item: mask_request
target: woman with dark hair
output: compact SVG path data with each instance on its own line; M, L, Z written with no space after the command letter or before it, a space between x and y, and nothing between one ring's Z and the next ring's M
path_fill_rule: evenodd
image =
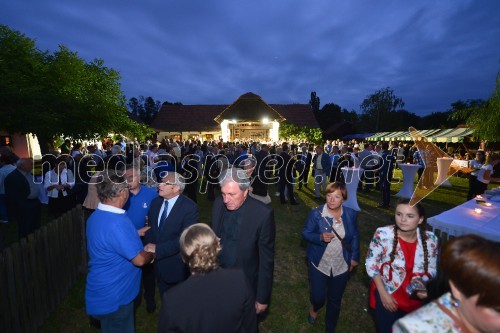
M75 186L75 180L73 172L67 168L67 164L63 157L55 160L52 166L53 168L45 174L44 181L44 187L47 191L49 200L48 207L49 212L53 217L57 217L69 210L74 206L74 198L69 191Z
M210 227L203 223L199 223L190 226L183 231L179 239L182 259L189 267L191 275L188 279L164 293L159 319L158 332L205 333L257 333L255 302L252 291L243 271L239 270L219 268L218 257L221 247L215 234Z
M325 328L328 333L334 332L340 312L341 301L350 273L354 267L358 265L360 257L359 248L359 235L357 227L357 212L350 208L342 206L342 202L347 199L347 189L344 183L335 182L329 184L326 188L326 203L312 210L309 214L302 231L303 238L308 241L307 254L308 264L311 306L309 310L308 320L310 324L315 324L319 311L324 305L326 300Z
M398 202L395 212L395 224L383 227L377 229L371 242L366 260L366 269L368 274L372 279L370 291L370 307L374 309L376 323L378 333L391 332L393 323L408 313L417 309L423 304L423 300L427 297L425 282L435 277L438 249L438 239L432 232L426 231L426 219L424 207L419 203L413 206L409 205L409 199L403 199Z
M472 172L471 171L469 186L469 190L467 198L469 200L476 196L484 193L485 192L494 172L494 167L498 162L498 154L488 153L484 158L485 154L484 151L478 151L477 154L476 160L472 161L471 166L476 169Z
M500 332L500 243L488 240L475 235L466 235L451 240L446 244L441 257L441 266L444 274L448 281L451 291L416 311L397 321L394 326L394 332L469 332L473 333L478 332L487 333Z

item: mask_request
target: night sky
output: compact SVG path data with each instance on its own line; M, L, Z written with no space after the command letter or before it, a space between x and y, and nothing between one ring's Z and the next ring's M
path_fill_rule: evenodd
M332 102L357 111L364 98L377 90L389 86L406 102L405 109L420 115L449 109L451 103L459 99L489 98L493 92L500 59L500 0L402 1L264 0L243 1L235 0L176 1L78 0L3 0L0 9L0 22L35 39L40 50L54 51L61 43L88 61L97 58L103 59L106 65L120 72L122 89L127 99L139 95L150 96L161 101L180 102L184 104L230 104L239 96L250 91L260 95L267 103L309 103L310 91L316 91L323 105Z

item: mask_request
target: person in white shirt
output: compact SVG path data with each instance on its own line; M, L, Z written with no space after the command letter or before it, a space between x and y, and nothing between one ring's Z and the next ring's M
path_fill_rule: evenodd
M44 181L44 188L48 191L49 202L48 206L49 212L52 216L57 217L67 211L73 206L73 201L72 203L73 196L70 195L70 190L75 186L75 180L73 172L67 169L67 165L65 161L57 160L56 161L53 168L45 174Z
M477 195L483 194L487 188L493 173L493 167L498 161L498 155L488 154L485 158L485 151L478 150L476 154L476 159L471 162L471 168L475 169L473 170L469 176L469 190L467 200L470 200Z

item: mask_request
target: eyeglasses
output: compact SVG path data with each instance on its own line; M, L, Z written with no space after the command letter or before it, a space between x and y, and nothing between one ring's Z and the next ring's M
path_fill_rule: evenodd
M176 183L168 182L169 181L165 182L161 182L160 184L169 185L176 185Z

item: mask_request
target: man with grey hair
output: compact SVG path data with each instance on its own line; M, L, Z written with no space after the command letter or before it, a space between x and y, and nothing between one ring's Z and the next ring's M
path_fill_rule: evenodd
M273 208L249 196L250 180L245 171L234 167L223 171L218 179L222 195L215 200L212 211L212 229L221 240L222 250L219 257L221 267L242 269L251 285L256 296L255 310L257 314L263 313L268 307L272 288L274 265L275 225Z
M181 257L180 252L179 238L184 229L193 224L198 223L198 208L197 204L187 197L181 194L184 190L185 186L184 178L178 173L169 171L158 186L158 191L159 197L152 200L148 215L148 221L151 228L145 235L146 251L150 251L156 253L155 269L159 290L161 295L180 282L184 281L189 275L188 269Z
M154 260L154 254L144 251L142 243L135 227L122 208L128 200L129 194L128 185L125 178L111 171L106 171L101 183L97 184L97 191L100 202L96 211L88 218L86 232L89 257L89 267L85 295L87 313L101 322L102 332L134 332L134 307L133 302L139 292L141 277L141 271L140 267Z

